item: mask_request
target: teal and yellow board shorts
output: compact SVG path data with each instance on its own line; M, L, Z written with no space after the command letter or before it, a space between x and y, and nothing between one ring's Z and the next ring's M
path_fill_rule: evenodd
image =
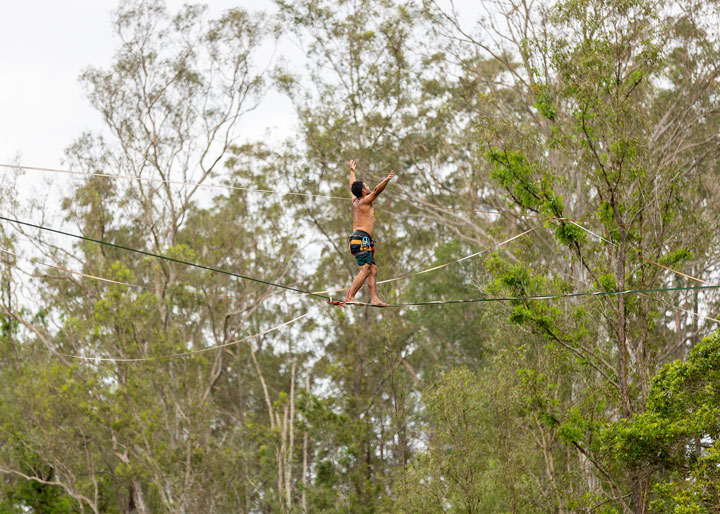
M355 257L358 266L362 266L366 264L376 264L374 257L375 249L375 242L369 234L361 230L357 230L348 238L349 244L349 252Z

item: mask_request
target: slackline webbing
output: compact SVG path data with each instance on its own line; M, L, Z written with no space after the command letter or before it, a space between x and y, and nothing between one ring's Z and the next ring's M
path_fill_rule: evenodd
M489 302L498 301L502 302L511 301L540 300L593 296L624 295L631 294L637 294L657 292L699 290L712 289L719 289L720 285L708 285L706 286L693 286L662 288L640 289L634 289L618 291L602 291L573 293L550 295L533 295L510 297L492 297L490 296L472 299L448 300L444 300L424 302L418 302L390 305L390 307L417 306L424 305L447 304Z
M473 303L542 300L583 297L590 296L606 296L675 291L719 289L720 285L706 285L702 286L684 286L664 288L636 289L617 291L602 291L558 294L552 295L533 295L509 297L497 297L487 296L469 299L439 300L420 302L411 302L389 305L383 308L395 308L415 306ZM256 282L332 301L332 297L321 294L263 280L228 271L136 249L113 243L34 224L0 216L0 220L16 223L47 231L96 243L181 264L227 275L242 279ZM379 307L368 303L359 302L354 305Z
M151 291L155 291L152 287L145 285L126 282L116 280L77 271L60 266L32 259L26 259L4 248L0 248L0 252L11 256L17 259L24 259L43 266L70 274L102 282L128 287L141 289ZM199 296L208 297L231 298L239 297L240 295L227 294L223 293L219 294L215 293L201 292L189 290L182 290L171 288L166 288L164 292L171 294ZM5 263L8 265L13 266L31 276L32 274L24 270L16 264Z
M330 299L330 297L293 287L275 283L244 275L187 261L132 248L117 244L84 236L63 231L1 216L1 220L28 226L39 229L99 244L164 260L231 276L238 278L288 290L300 293L325 299Z

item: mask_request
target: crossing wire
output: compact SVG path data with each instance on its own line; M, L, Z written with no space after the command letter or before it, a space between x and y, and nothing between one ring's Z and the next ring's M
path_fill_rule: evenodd
M100 177L115 180L122 180L190 186L215 189L220 189L262 193L321 198L346 201L350 200L350 197L343 197L335 196L293 192L283 192L265 189L257 189L231 185L199 183L137 176L118 175L96 172L84 172L72 170L6 164L0 163L0 167L12 169L38 171L74 175Z
M38 171L71 175L100 177L115 180L121 180L168 184L200 187L205 188L234 190L258 193L299 196L346 201L351 200L351 197L345 197L307 193L285 192L266 189L249 188L231 185L199 183L155 178L112 174L99 172L87 172L72 170L0 163L0 168L23 170ZM522 218L550 219L547 216L536 214L521 214L488 209L458 208L444 207L444 209L498 215L502 216L508 214ZM591 220L585 220L584 222L602 223L606 222ZM427 207L435 208L436 206L424 202Z
M319 291L309 291L274 283L235 273L169 257L131 248L101 240L99 240L46 227L0 216L0 220L12 222L88 241L154 257L233 276L239 278L257 282L293 291L301 295L308 295L333 301L333 297L324 294L334 292L347 291L349 288L338 288ZM488 248L449 262L419 271L413 272L397 277L377 282L379 285L407 278L439 269L477 256L503 246L540 228L543 225L539 225L513 236ZM134 287L145 287L140 285L124 283L103 278L76 272L55 266L42 263L47 266L71 273L103 281L116 283ZM0 249L0 251L17 256L11 252ZM362 305L373 305L362 303Z
M185 357L211 351L225 348L236 345L240 343L244 343L280 329L296 322L316 312L320 308L314 308L299 316L268 329L262 331L255 334L225 343L187 351L155 356L130 358L128 357L91 357L60 352L45 348L38 348L44 352L63 357L92 362L118 362L123 363L144 362L161 360L180 357ZM5 337L0 336L0 340L13 345L22 347L26 345L11 340Z
M304 290L290 286L283 285L244 275L212 267L146 251L133 248L113 243L63 231L27 222L0 216L0 220L27 226L42 230L51 232L123 250L181 264L201 269L267 285L292 291L324 299L331 299L328 296Z
M513 302L531 300L543 300L595 296L639 294L655 292L684 291L699 290L716 289L720 288L720 285L707 285L703 286L685 286L662 288L636 289L605 291L585 292L548 295L532 295L509 297L493 297L489 296L471 299L445 300L422 302L415 302L390 305L390 307L399 307L429 305L452 304L487 302Z

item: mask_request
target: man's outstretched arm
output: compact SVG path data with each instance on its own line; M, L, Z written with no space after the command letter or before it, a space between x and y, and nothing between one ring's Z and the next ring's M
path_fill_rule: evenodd
M372 202L385 188L394 175L394 171L391 171L387 177L375 187L373 191L367 196L363 199L367 202Z
M350 185L352 188L352 184L356 181L355 173L356 163L353 159L350 162Z

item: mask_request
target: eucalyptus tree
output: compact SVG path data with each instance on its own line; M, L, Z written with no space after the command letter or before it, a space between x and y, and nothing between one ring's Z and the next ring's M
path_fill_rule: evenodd
M503 218L493 225L493 219L473 211L488 206L454 192L456 188L477 192L484 190L483 176L471 167L476 130L469 125L475 103L477 81L452 79L462 72L462 62L443 52L432 36L432 22L423 19L416 3L380 1L339 2L279 2L280 16L308 58L307 81L302 73L287 67L276 77L296 105L302 134L288 168L289 181L313 193L347 196L347 162L352 158L359 161L358 177L370 184L388 167L398 169L397 184L389 187L377 209L381 279L460 258L494 242L517 227ZM329 377L332 395L309 404L315 409L308 413L311 430L324 438L310 441L317 481L309 497L320 510L336 506L377 509L389 484L406 484L405 473L426 427L417 398L422 382L435 374L435 365L442 367L463 363L476 367L486 358L488 341L499 334L500 308L471 305L452 305L382 312L339 312L331 318L326 354L314 372ZM352 280L354 264L345 251L344 240L350 228L350 207L324 199L307 202L307 209L299 219L328 240L318 268L316 288ZM395 299L455 298L480 295L477 285L493 279L476 263L465 262L439 272L391 283ZM456 168L467 174L450 176Z
M713 189L706 187L717 166L717 40L717 6L713 3L585 1L547 3L497 2L490 5L477 33L468 33L455 16L429 1L426 6L439 32L464 41L449 48L465 58L466 75L487 86L479 91L475 114L476 158L472 164L495 184L484 192L490 200L499 192L526 218L545 219L553 232L535 231L532 238L541 251L528 251L520 263L498 256L488 263L497 278L497 293L519 296L568 292L582 287L603 292L696 285L711 282L716 254ZM633 296L606 295L585 300L565 300L563 305L525 300L513 301L509 321L531 329L537 338L515 343L526 352L520 405L542 445L546 465L542 482L549 492L548 507L562 511L585 508L608 501L627 512L647 512L649 479L644 470L632 467L611 471L593 445L599 426L617 416L628 418L644 410L651 377L661 364L677 357L713 325L704 323L697 293L647 294ZM455 193L470 199L475 192L457 188ZM483 77L479 70L493 70Z
M354 274L355 264L348 254L345 240L352 227L348 182L350 158L359 161L358 178L372 185L391 168L404 170L412 152L421 152L422 141L428 141L415 118L419 63L415 50L420 32L418 12L411 2L370 1L356 2L276 2L286 31L307 53L307 68L297 70L287 66L278 75L278 81L294 102L299 120L300 137L288 151L297 156L288 162L288 179L293 186L300 183L303 191L348 198L347 202L318 199L306 201L298 219L310 232L320 234L327 241L318 261L315 287L348 286ZM376 511L390 484L409 460L416 431L409 419L418 406L412 392L418 377L413 324L402 313L344 309L327 315L325 353L312 372L318 379L329 378L329 396L318 391L314 399L303 407L311 435L309 448L315 479L307 494L309 511L351 510L355 512ZM379 243L377 257L382 279L402 274L433 254L425 230L402 218L408 198L417 182L413 175L399 172L397 186L389 186L377 208L378 223L375 236ZM412 240L403 245L401 238L408 238L412 229ZM406 288L400 284L392 286L398 291Z
M67 149L68 165L85 172L118 175L121 179L93 176L80 182L63 204L66 223L88 237L119 245L111 248L86 241L75 244L57 243L49 253L53 264L107 280L95 281L57 269L43 272L34 295L44 314L14 312L29 326L24 334L28 351L37 344L39 352L26 354L3 410L3 473L60 488L75 510L101 512L247 512L287 503L278 499L283 492L254 481L254 477L272 473L257 456L261 444L276 445L275 431L261 437L252 426L269 424L263 391L253 362L258 342L233 344L243 337L271 327L300 307L269 299L273 292L264 286L128 252L123 246L277 282L299 279L293 266L297 245L284 228L283 212L273 200L261 202L236 189L215 197L204 185L224 179L224 186L248 186L247 160L260 167L264 157L249 147L236 145L240 119L257 105L264 90L261 48L273 35L264 17L233 8L216 19L209 19L206 8L188 5L172 16L160 1L122 1L114 16L114 28L121 43L109 69L88 68L81 77L91 103L102 115L107 129L101 134L84 134ZM293 387L280 362L285 341L272 335L262 337L279 394ZM38 341L47 341L56 354L43 354ZM203 352L166 359L164 355Z
M675 361L662 367L652 381L646 411L636 415L630 420L619 420L609 426L602 435L602 449L617 459L622 464L649 470L654 479L654 497L650 505L653 512L676 512L680 511L713 512L720 504L718 465L719 428L717 390L713 385L719 380L720 366L718 347L719 339L716 333L692 348L684 361Z

